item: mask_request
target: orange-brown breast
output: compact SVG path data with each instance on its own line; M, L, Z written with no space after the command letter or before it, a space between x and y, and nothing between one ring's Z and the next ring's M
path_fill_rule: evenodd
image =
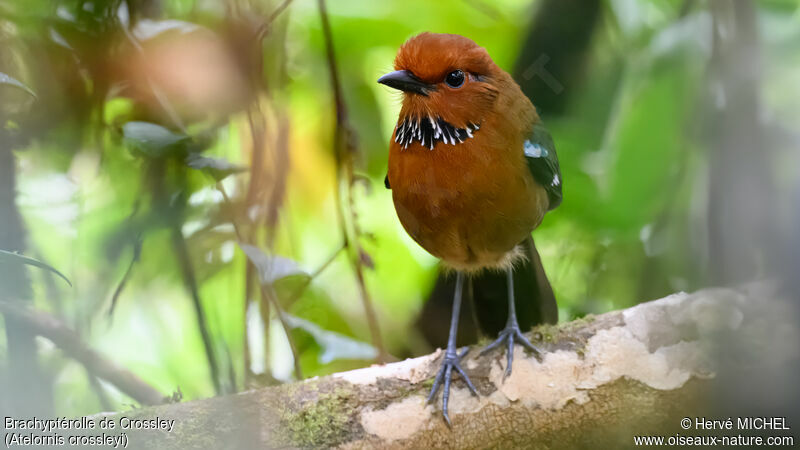
M488 267L498 268L509 263L510 252L540 223L548 207L548 199L545 190L535 182L527 168L523 152L524 134L520 128L532 129L531 119L524 125L516 125L503 114L487 116L474 136L463 143L452 145L439 142L433 150L423 147L417 141L405 149L391 140L388 175L398 216L405 229L416 242L447 265L458 270L473 271ZM500 107L520 106L499 104ZM538 120L533 112L530 116L534 120Z

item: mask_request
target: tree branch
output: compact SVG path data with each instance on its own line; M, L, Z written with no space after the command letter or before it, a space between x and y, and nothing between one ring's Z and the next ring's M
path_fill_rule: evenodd
M176 419L173 433L144 432L129 435L134 447L159 448L214 447L237 448L329 447L362 448L454 448L521 447L564 448L586 447L615 448L632 446L633 436L683 431L678 427L680 418L696 416L707 404L711 386L720 384L714 376L729 369L717 365L715 344L736 345L735 338L752 343L753 329L776 297L763 285L738 290L711 289L691 294L682 293L626 309L555 326L536 327L528 336L544 351L540 362L517 348L513 374L503 382L505 358L499 353L479 357L476 350L462 363L482 395L473 398L459 379L453 384L450 405L453 428L449 429L441 418L439 401L429 406L424 400L442 355L441 351L422 357L224 397L162 406L133 413L138 417Z
M133 373L117 365L89 347L83 342L76 332L68 327L56 317L44 312L31 310L4 300L0 300L0 312L24 325L32 334L41 336L49 340L69 356L84 365L90 376L103 379L114 385L121 391L143 405L156 405L164 402L164 396Z

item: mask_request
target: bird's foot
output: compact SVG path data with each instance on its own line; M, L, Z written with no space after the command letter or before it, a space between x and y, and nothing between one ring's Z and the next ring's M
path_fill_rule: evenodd
M460 374L473 395L478 396L478 392L470 379L460 365L460 361L468 352L470 348L465 348L460 354L456 354L455 350L447 350L440 369L434 380L434 382L427 400L429 403L435 398L443 381L444 383L442 410L443 416L448 426L452 426L448 412L448 405L450 390L451 378L454 371Z
M505 329L501 331L498 338L481 351L480 357L488 353L506 343L507 351L507 366L504 375L504 380L510 375L512 370L514 343L517 342L527 349L534 352L538 355L542 354L541 350L534 346L521 332L517 323L507 325Z

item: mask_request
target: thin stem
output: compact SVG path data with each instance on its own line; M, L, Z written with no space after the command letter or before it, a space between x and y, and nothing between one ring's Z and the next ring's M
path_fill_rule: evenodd
M233 203L228 195L226 190L221 182L217 182L216 187L223 197L223 199L229 207L233 208ZM244 238L238 225L238 221L232 218L230 223L233 225L234 231L238 240L244 243L248 242Z
M245 295L242 313L242 329L244 367L245 387L249 386L249 380L253 374L251 369L252 365L252 359L249 341L248 312L249 314L250 299L252 292L253 265L248 260L246 265L245 274Z
M276 294L272 286L265 286L260 283L262 299L266 299L275 308L276 314L286 334L286 336L292 352L295 372L298 379L303 379L302 370L296 345L291 335L291 330L285 317L285 313L278 302Z
M285 333L291 349L294 362L295 371L298 379L303 379L299 355L297 347L291 334L291 330L285 318L285 314L281 306L277 301L277 296L271 286L265 286L259 281L259 286L261 297L263 303L262 308L262 317L269 317L268 310L269 304L273 307ZM231 222L234 228L235 233L240 242L248 244L250 242L244 239L236 219L232 217ZM218 182L216 186L222 195L225 202L230 206L232 202L222 184ZM269 327L268 320L263 319L265 327ZM244 339L248 339L247 332ZM246 304L245 310L248 309Z
M343 242L350 250L348 254L350 264L356 276L359 291L370 331L372 344L378 351L378 361L388 360L383 344L376 314L366 286L359 242L360 235L353 203L352 188L354 183L353 154L357 153L355 131L349 124L347 108L340 81L332 34L327 12L325 0L317 0L325 42L328 69L334 95L336 118L336 124L334 140L334 150L337 166L337 187L336 191L337 219L343 234ZM347 189L347 204L342 199L342 189Z
M179 262L184 282L189 290L191 299L195 310L197 323L201 336L213 384L217 394L221 394L221 388L219 376L219 366L214 351L205 313L199 293L198 287L185 239L182 234L180 226L176 224L172 228L172 237L173 245L176 255Z
M346 249L346 245L342 245L318 268L312 273L303 282L286 302L287 306L293 305L305 291L314 279L315 279L325 270L330 266L341 252Z
M267 19L256 31L255 38L259 40L263 38L269 31L272 24L278 17L290 4L293 0L284 0L270 15Z

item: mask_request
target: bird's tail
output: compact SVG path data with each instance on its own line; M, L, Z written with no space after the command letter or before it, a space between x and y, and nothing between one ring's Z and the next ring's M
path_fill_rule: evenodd
M483 335L494 337L505 327L508 313L507 281L505 272L485 271L471 277L461 315L459 325L457 342L459 346L475 343ZM527 258L521 263L516 264L513 270L516 312L520 327L523 332L538 324L557 322L558 314L555 297L532 238L528 237L521 245ZM427 341L434 347L444 347L447 343L449 318L452 310L452 301L456 277L440 272L433 290L422 310L417 325Z

